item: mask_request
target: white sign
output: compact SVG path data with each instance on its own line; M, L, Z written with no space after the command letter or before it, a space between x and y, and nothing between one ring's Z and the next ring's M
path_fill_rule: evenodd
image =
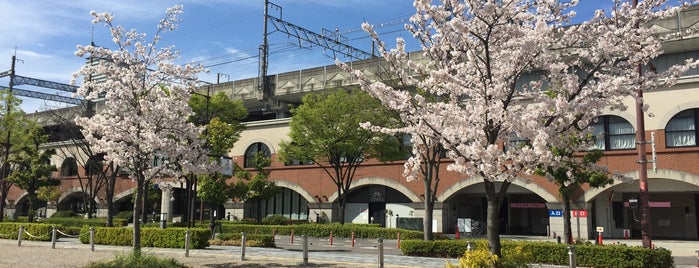
M604 227L598 227L600 226L596 227L596 231L599 233L605 232L604 231Z

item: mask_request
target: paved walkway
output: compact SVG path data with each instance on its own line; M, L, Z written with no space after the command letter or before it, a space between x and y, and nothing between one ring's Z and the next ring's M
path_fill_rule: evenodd
M349 238L335 238L332 246L327 238L308 238L308 265L303 266L303 238L296 236L292 244L290 236L276 236L277 248L264 248L246 247L245 261L241 261L241 248L233 246L211 246L206 249L191 249L187 258L184 249L144 248L145 253L174 258L188 266L196 268L259 267L378 267L379 257L377 239L356 239L353 248ZM62 238L56 244L56 248L52 250L50 242L23 241L20 248L16 240L0 239L0 267L80 267L92 262L111 259L117 254L130 254L131 247L95 245L95 251L91 251L90 245L86 245L73 238ZM397 248L397 240L384 240L384 267L444 267L447 262L457 263L457 259L427 258L403 256ZM671 249L677 267L694 267L697 263L697 255L695 251L699 249L699 241L682 241L654 240L655 246ZM554 241L545 237L503 236L504 239ZM604 240L605 244L621 243L632 246L641 244L640 240Z

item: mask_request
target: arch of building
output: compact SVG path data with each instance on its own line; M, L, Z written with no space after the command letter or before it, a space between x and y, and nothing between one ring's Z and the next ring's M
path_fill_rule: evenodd
M14 202L15 206L17 204L19 204L24 201L28 197L28 193L26 191L24 192L20 195L17 198Z
M115 203L120 201L125 198L129 197L134 194L135 190L135 187L133 187L114 195L113 202Z
M632 114L627 111L620 111L616 110L614 111L609 111L604 113L599 116L602 116L611 115L620 117L627 121L632 126L634 130L637 129L635 115Z
M664 129L672 118L673 117L679 113L685 110L697 108L699 108L699 101L688 101L690 102L681 103L674 106L663 114L663 115L658 122L657 129Z
M699 175L689 173L680 171L665 169L658 169L655 171L649 170L648 175L649 178L659 178L671 180L679 181L687 183L694 185L699 186ZM615 180L613 184L603 188L595 188L589 189L581 196L579 200L586 202L590 202L596 197L601 194L606 190L617 185L623 184L624 182L619 180ZM621 174L621 175L627 177L631 179L631 181L635 181L639 179L637 170Z
M535 183L528 182L526 179L519 179L519 178L512 181L512 184L519 186L533 192L543 199L547 202L560 202L558 198L552 194L542 187ZM437 197L437 201L443 201L451 197L459 192L460 190L483 182L481 178L474 178L472 179L465 179L458 182L454 184L450 187L445 190L442 194Z
M350 191L358 188L363 186L372 185L381 185L392 188L398 191L407 197L413 202L417 203L422 201L420 197L405 186L396 181L380 177L367 177L363 178L357 179L350 185ZM337 201L335 200L339 197L337 191L327 198L330 203Z
M57 204L61 204L65 199L74 194L79 193L81 194L84 191L79 187L75 187L63 192L59 198ZM98 202L98 200L96 196L94 202Z
M283 181L279 180L280 181L274 181L276 186L280 187L287 188L297 193L303 197L307 202L314 202L314 200L313 196L299 185L295 183L287 181Z

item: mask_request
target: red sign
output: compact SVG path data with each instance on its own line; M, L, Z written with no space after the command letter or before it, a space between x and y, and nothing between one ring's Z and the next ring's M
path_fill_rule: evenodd
M546 208L545 203L510 203L510 207L513 208Z
M572 217L579 217L583 218L587 217L587 211L585 210L573 210L571 211Z

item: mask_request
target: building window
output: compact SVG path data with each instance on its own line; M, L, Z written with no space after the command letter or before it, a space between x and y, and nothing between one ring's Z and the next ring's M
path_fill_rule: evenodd
M681 112L674 116L668 123L665 129L666 139L666 147L679 147L696 146L697 134L696 128L697 122L697 112L699 109L689 109Z
M259 142L251 145L246 149L245 156L244 167L247 168L252 168L255 166L254 159L257 153L259 152L265 157L271 158L271 154L269 148L263 143Z
M60 171L61 176L65 177L76 176L78 175L78 168L77 163L75 159L71 157L69 157L64 160L61 166L61 173Z
M606 115L597 118L597 122L591 125L594 134L596 138L596 142L591 149L608 150L618 150L635 149L635 131L630 123L624 119L618 116Z

